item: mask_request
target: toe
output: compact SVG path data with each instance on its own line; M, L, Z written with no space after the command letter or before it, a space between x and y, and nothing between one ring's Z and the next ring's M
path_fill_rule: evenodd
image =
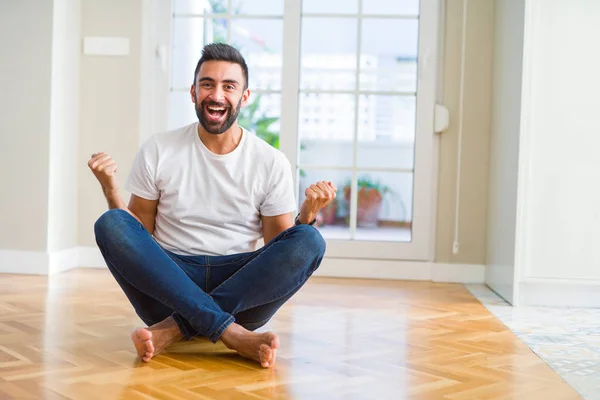
M146 348L148 352L153 353L155 350L154 345L152 340L146 340L145 343Z
M279 348L279 338L275 335L274 334L270 341L270 344L273 349L275 349Z
M271 362L273 352L271 348L270 347L265 345L261 345L259 349L259 356L261 363L265 363L263 362L270 363L270 360Z

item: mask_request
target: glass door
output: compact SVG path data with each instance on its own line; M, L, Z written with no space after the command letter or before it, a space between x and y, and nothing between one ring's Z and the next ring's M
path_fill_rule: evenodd
M436 38L437 0L351 0L337 1L305 0L295 7L300 8L299 53L297 77L297 125L289 131L296 132L294 153L298 183L298 203L303 201L306 187L320 180L332 181L338 188L338 196L318 217L317 226L328 242L327 256L345 258L428 260L431 253L431 228L433 172L432 168Z

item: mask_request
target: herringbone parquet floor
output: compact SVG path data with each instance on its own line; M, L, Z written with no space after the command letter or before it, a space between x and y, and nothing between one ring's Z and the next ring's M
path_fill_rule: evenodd
M566 400L580 398L567 384L497 320L460 285L419 282L400 282L314 278L282 309L266 328L279 333L281 344L276 367L267 371L220 346L202 340L178 344L147 364L138 361L128 333L141 323L107 270L73 270L53 277L0 275L0 398L15 399L288 399L489 399Z

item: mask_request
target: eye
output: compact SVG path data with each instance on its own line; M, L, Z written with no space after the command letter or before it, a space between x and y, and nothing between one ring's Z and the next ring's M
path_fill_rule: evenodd
M226 85L226 90L235 90L235 86L233 85Z
M210 88L212 86L211 83L205 82L206 83L202 83L201 86L203 88Z

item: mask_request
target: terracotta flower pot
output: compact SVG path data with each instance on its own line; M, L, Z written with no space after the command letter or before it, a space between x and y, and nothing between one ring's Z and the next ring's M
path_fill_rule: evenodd
M382 204L382 195L377 189L373 188L361 187L358 192L357 222L357 226L362 227L376 227ZM344 193L345 199L350 203L351 191L350 187L344 187Z
M325 207L320 210L319 214L320 218L318 219L319 225L334 225L336 220L337 208L337 202L334 200Z

